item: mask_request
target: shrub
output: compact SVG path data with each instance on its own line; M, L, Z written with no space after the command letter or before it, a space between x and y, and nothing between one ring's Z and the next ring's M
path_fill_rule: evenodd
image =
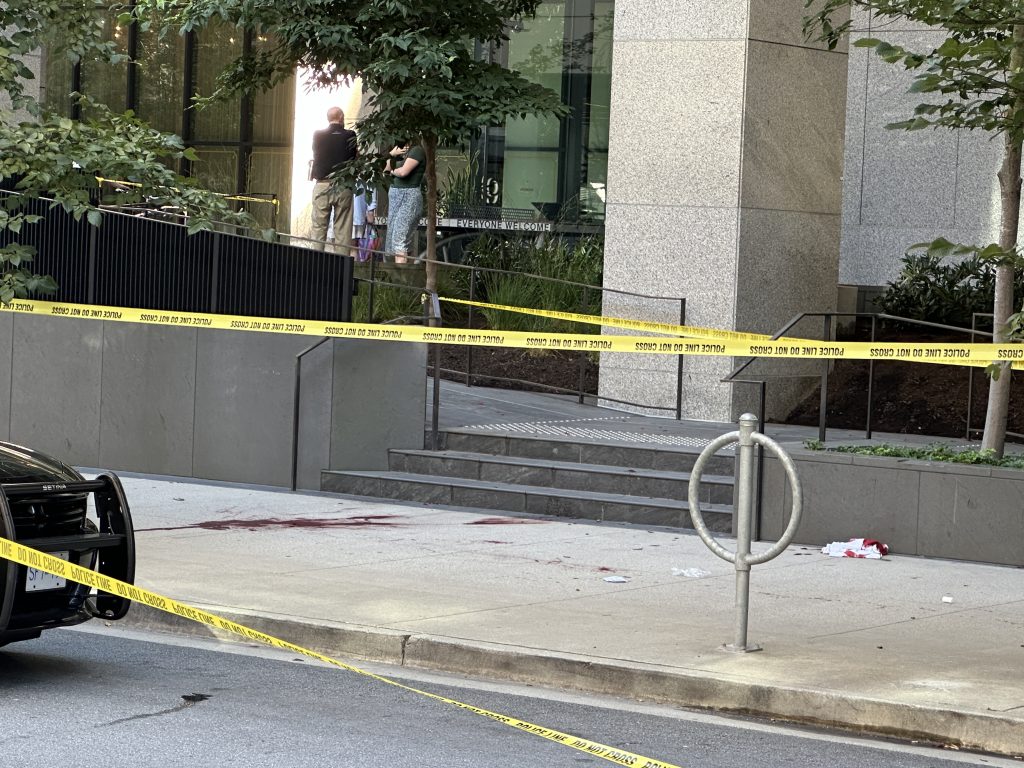
M601 300L600 284L603 256L603 240L597 237L585 237L574 242L557 237L547 238L539 242L533 239L499 237L487 235L474 242L467 250L462 264L501 272L478 271L474 295L480 300L498 304L594 314L600 312ZM583 327L576 324L540 317L523 315L515 324L515 329L560 332L594 332L594 326ZM488 321L505 322L495 327L513 330L508 320L512 313L488 314ZM468 295L468 274L464 269L460 278L464 292ZM567 285L565 281L579 283L584 285Z
M874 300L881 312L907 318L967 328L971 327L973 313L990 313L992 309L995 280L995 267L993 263L975 256L955 262L946 262L941 258L925 253L908 253L903 258L903 264L899 276L887 285L885 292ZM1024 270L1016 270L1014 294L1019 296L1024 288ZM977 323L977 327L991 327L990 319L984 318Z
M539 296L538 283L531 275L495 273L484 273L482 280L488 303L520 307L537 307ZM524 314L487 308L483 308L479 310L484 317L489 328L516 331L527 331L536 330L536 321L542 318Z

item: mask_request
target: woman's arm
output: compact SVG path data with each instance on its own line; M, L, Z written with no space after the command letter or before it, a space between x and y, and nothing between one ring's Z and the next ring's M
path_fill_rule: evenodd
M419 164L418 160L412 157L407 157L402 165L392 171L392 175L401 178L408 176L414 171Z

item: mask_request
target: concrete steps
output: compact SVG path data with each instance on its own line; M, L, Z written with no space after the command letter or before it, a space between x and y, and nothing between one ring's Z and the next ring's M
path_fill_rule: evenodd
M686 500L690 473L636 468L623 466L588 464L532 458L454 451L399 450L390 451L389 464L393 471L445 477L520 484L567 490L579 490L620 495ZM701 502L731 504L733 493L733 477L704 474L701 485Z
M326 470L321 475L321 490L358 496L503 511L686 528L692 528L687 501L690 470L699 453L696 449L652 448L541 437L450 431L441 435L442 450L391 449L388 471L348 471ZM727 456L715 456L706 467L701 486L701 508L708 526L719 533L732 531L733 459Z

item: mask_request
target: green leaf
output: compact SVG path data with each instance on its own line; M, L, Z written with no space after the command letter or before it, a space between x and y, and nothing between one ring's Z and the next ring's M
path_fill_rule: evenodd
M87 216L88 222L92 225L97 227L101 225L103 217L101 211L94 209L88 211Z

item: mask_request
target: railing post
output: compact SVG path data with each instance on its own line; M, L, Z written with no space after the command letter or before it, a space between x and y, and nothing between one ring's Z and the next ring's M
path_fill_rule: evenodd
M301 351L297 354L295 359L293 393L293 408L291 454L291 480L290 487L292 491L297 490L298 458L299 450L299 432L301 408L301 368L303 359L306 355L331 339L325 336L312 345Z
M367 300L367 314L366 323L374 323L374 292L377 257L377 253L371 253L370 264L369 286Z
M211 271L209 301L210 313L218 313L218 300L220 264L221 240L220 234L216 232L211 232L212 246Z
M684 362L683 355L677 355L677 372L676 403L675 416L677 421L681 420L682 410L682 390L683 370ZM685 318L686 298L680 298L680 316L679 325L685 325Z
M869 362L869 372L867 398L867 407L866 422L865 439L872 439L872 433L873 392L874 378L874 368L875 362L873 358ZM874 343L876 339L876 325L877 317L872 314L871 321L871 342Z
M96 304L96 265L98 254L98 227L89 226L89 241L88 262L87 285L87 304Z
M585 400L584 394L587 352L580 350L578 360L578 404L584 404ZM579 308L579 314L587 314L586 309L587 300L589 293L589 287L584 287L582 294L581 305Z
M468 344L467 349L467 355L466 386L471 388L472 382L473 346ZM472 303L475 299L476 268L472 266L470 270L469 299ZM473 328L473 305L470 303L467 324L469 328Z
M764 460L764 448L759 445L757 449L757 471L755 505L751 528L751 536L753 541L760 541L761 535L761 526L763 515ZM765 424L766 415L766 390L767 382L762 380L759 384L759 408L757 416L758 423Z
M973 394L975 377L974 375L975 371L973 367L967 366L968 385L967 390L967 401L965 435L965 440L970 441L972 433L973 407ZM970 338L971 343L975 343L976 333L977 313L972 313L971 331Z
M820 399L819 422L819 440L824 443L826 439L827 403L828 385L830 360L826 359L822 361L822 373ZM823 342L827 344L831 337L831 315L826 314L823 319Z
M433 356L433 381L431 427L430 450L435 451L439 450L439 418L440 396L440 356L441 344L431 341L430 346ZM431 292L424 303L425 325L430 326L430 319L436 320L436 326L440 327L442 323L438 296L436 292Z

